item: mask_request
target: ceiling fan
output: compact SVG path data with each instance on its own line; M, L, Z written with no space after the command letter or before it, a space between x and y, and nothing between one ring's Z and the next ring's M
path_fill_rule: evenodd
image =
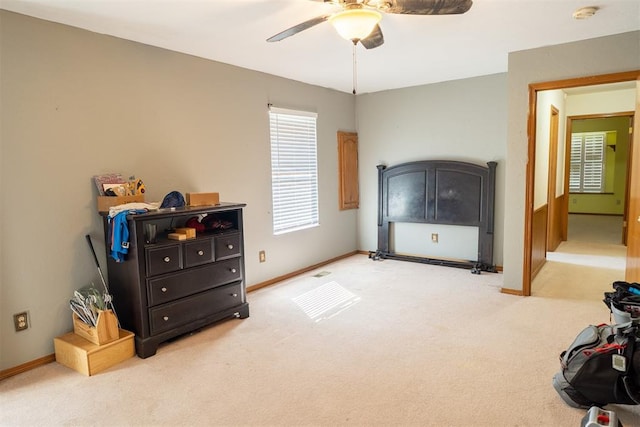
M274 42L282 40L328 20L343 38L350 40L355 44L359 42L367 49L372 49L378 47L384 43L384 37L378 24L382 17L382 13L417 15L439 15L462 14L468 11L472 5L472 0L312 0L335 4L342 9L332 13L316 17L289 28L269 38L266 42Z

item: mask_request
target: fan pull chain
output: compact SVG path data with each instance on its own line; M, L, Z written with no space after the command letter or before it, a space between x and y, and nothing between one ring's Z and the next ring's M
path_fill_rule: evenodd
M356 94L357 84L357 65L356 52L357 40L354 40L353 47L353 89L352 93L355 95Z

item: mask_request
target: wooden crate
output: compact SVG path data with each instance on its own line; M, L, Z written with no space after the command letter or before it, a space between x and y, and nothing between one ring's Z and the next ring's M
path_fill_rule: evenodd
M213 193L186 193L186 202L188 206L199 206L216 205L220 204L219 197L219 193L215 192Z
M73 320L74 332L89 341L97 345L103 345L119 338L118 325L117 318L111 310L99 310L96 327L92 327L79 319L77 315L73 312Z
M119 339L103 345L97 345L72 332L58 337L54 338L54 344L56 361L85 375L90 376L102 371L134 356L135 352L134 339L134 333L119 328Z

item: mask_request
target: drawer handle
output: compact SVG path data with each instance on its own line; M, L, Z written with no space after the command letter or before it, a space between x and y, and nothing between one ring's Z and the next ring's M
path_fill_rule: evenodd
M201 250L200 250L196 253L200 256L203 256L204 254L205 253Z
M234 268L232 268L229 270L233 273L236 273L238 271Z
M170 262L170 256L169 258L168 256L164 258L163 261L166 263Z
M237 293L234 293L230 295L235 298L236 297L239 295Z
M167 291L167 288L166 287L162 287L161 290L163 293Z
M163 319L164 321L168 321L169 317L168 316L164 316Z
M233 244L228 244L227 247L229 250L235 249L234 248Z

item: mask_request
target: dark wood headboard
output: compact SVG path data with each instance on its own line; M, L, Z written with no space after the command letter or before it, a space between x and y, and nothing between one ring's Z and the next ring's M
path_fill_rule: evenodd
M495 178L496 162L488 162L486 166L457 161L447 161L427 160L401 164L390 167L378 164L378 250L369 254L372 259L387 258L466 268L478 274L482 271L495 271L493 259L494 202L495 196ZM478 256L476 260L451 260L395 254L389 250L390 223L395 222L421 223L472 226L478 227Z

